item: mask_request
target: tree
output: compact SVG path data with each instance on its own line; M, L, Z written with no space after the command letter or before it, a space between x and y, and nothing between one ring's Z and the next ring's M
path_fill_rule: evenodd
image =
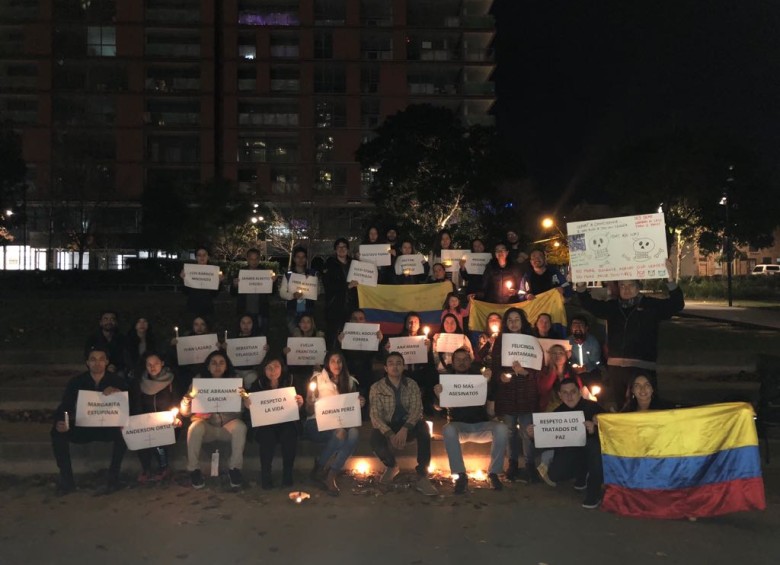
M507 199L501 197L496 189L501 180L517 175L511 168L494 129L481 126L464 126L450 109L428 105L410 105L407 109L387 118L376 130L377 137L358 147L356 156L366 174L372 175L370 198L389 220L397 224L404 234L411 237L424 249L438 230L456 227L462 236L482 235L482 227L504 210Z
M0 242L14 241L10 230L16 222L25 220L15 208L18 201L23 198L27 169L26 164L22 156L22 146L21 137L5 123L0 126ZM12 211L11 215L6 214L7 209Z
M288 257L288 270L292 264L293 250L307 240L311 241L313 228L310 224L309 218L297 207L295 202L291 200L284 208L268 203L265 207L264 223L265 227L264 235L271 247L283 251Z
M662 209L665 215L668 244L675 246L677 254L677 277L686 244L696 245L706 253L718 251L727 233L734 244L762 247L771 245L780 209L780 193L775 186L776 180L763 164L746 148L726 138L708 132L674 131L662 135L646 138L619 151L601 180L602 187L620 203L630 205L630 213L650 213Z

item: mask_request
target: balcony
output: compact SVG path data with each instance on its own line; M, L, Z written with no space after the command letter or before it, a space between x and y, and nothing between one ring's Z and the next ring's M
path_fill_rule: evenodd
M491 82L478 83L473 82L469 83L464 83L461 88L462 94L468 96L494 96L495 92L495 85Z

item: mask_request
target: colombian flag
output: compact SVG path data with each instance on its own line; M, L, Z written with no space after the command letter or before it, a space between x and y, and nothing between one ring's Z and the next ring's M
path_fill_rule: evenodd
M422 326L428 325L431 329L431 335L439 330L442 308L447 294L452 291L452 285L449 281L441 283L401 285L378 285L374 287L358 285L358 298L360 308L365 311L367 322L379 323L382 333L387 336L399 335L402 331L404 318L411 311L417 312L420 316Z
M602 505L604 509L628 516L674 519L689 517L713 516L756 509L763 510L766 506L753 408L747 403L726 403L703 407L618 414L601 414L598 418L606 490Z
M552 289L536 296L533 300L510 304L497 304L471 299L471 306L469 320L469 331L480 333L487 331L486 326L487 317L490 313L495 312L502 316L506 310L512 307L521 308L526 314L530 323L534 324L539 314L544 313L550 314L554 326L560 326L565 331L567 324L567 320L563 298L558 290Z

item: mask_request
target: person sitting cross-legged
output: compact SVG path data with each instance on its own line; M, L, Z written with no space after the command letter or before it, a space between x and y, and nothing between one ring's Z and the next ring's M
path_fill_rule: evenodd
M585 446L556 448L552 451L553 459L547 463L545 455L550 452L542 453L542 462L538 468L541 477L552 486L559 482L574 478L574 489L587 491L582 506L592 510L600 505L602 496L603 472L600 443L597 428L597 415L606 411L594 401L583 399L577 379L567 378L560 382L558 393L563 403L552 412L562 412L583 411L585 420L584 424L587 433ZM534 438L534 425L527 425L527 432L530 437Z
M466 493L468 481L461 446L461 442L492 443L490 466L487 474L493 490L502 490L503 486L498 476L503 470L503 462L507 444L508 428L503 422L490 420L489 413L492 408L489 398L485 405L453 408L446 409L448 422L443 429L444 444L448 456L451 474L457 475L454 494ZM469 350L459 349L452 353L452 374L479 374L479 366L473 367ZM437 384L433 389L438 399L442 391L442 384ZM484 375L488 381L491 376L490 369L486 369ZM436 408L442 410L437 404Z
M374 428L371 437L371 446L376 455L387 467L380 481L387 485L400 473L393 450L402 450L408 441L417 440L417 490L428 496L436 496L437 491L428 478L428 468L431 457L431 440L428 428L422 417L422 400L419 387L413 380L405 375L405 361L399 352L391 352L386 359L385 366L386 376L371 386L369 400L371 421Z

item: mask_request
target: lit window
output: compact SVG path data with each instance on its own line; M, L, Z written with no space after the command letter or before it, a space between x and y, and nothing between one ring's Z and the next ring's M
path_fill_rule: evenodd
M89 26L87 29L87 52L89 56L116 57L116 36L115 27L111 26Z

